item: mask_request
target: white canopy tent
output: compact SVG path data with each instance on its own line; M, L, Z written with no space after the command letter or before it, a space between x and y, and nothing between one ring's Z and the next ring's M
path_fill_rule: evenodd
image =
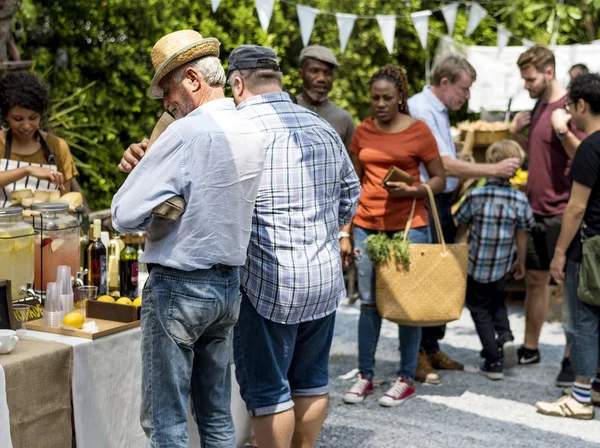
M494 46L462 46L445 36L440 41L436 54L436 59L451 53L459 54L467 58L477 72L477 79L472 88L468 107L471 112L479 112L483 109L489 111L503 111L507 109L510 98L512 98L511 111L532 109L535 103L524 88L524 82L520 76L520 72L516 63L520 55L528 49L523 46L508 46L501 50ZM562 85L567 86L569 82L568 69L576 63L583 63L593 72L600 72L600 46L596 41L591 44L585 44L565 46L551 46L556 58L556 71L558 80Z

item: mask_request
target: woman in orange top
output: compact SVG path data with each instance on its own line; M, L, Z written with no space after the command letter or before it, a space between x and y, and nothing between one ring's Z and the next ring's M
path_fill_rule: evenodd
M367 254L365 241L369 235L383 231L391 237L394 233L404 230L410 213L413 199L417 198L414 216L408 238L411 243L431 243L426 206L427 191L420 181L420 165L423 164L430 177L428 183L434 193L441 192L445 185L444 170L435 139L427 125L410 117L407 104L407 79L403 70L388 64L374 74L370 82L371 105L373 116L359 125L355 132L350 149L354 167L361 181L362 189L358 209L353 222L354 252L358 269L358 284L361 300L361 312L359 322L359 378L343 397L345 403L360 403L373 389L373 374L375 362L375 353L381 326L381 318L376 307L374 268ZM413 383L421 336L421 327L399 326L399 333L401 357L399 376L394 384L378 402L383 406L396 406L415 394ZM410 186L402 182L389 182L383 187L381 181L391 166L395 166L412 175L416 181ZM346 262L351 248L350 241L342 235L340 246ZM343 231L350 232L351 228L347 226Z

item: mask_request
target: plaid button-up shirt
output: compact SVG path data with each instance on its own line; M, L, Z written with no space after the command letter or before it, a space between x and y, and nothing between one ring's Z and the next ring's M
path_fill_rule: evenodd
M471 190L457 212L455 218L459 224L471 225L469 256L469 274L475 280L482 283L488 283L500 280L509 272L512 266L515 249L516 235L516 229L524 230L532 228L535 224L532 211L528 199L523 193L512 188L508 181L491 179L484 186Z
M335 312L345 294L338 236L339 228L351 221L356 209L360 192L360 184L343 143L334 129L319 116L291 102L287 93L276 92L249 98L237 107L265 136L265 150L264 169L252 221L252 228L246 263L240 272L241 285L259 314L275 323L294 324L319 319Z

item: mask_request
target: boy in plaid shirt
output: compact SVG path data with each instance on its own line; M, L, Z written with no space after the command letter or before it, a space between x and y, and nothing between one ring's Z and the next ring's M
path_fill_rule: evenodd
M466 303L470 311L483 347L481 354L484 359L479 369L481 373L493 380L503 379L503 367L513 367L518 361L509 322L505 302L505 277L512 271L515 279L524 278L527 240L527 232L534 224L533 214L526 195L514 189L507 180L489 179L485 185L471 190L454 217L459 225L457 239L464 238L470 227L469 248L469 262ZM524 152L517 142L509 140L504 140L493 144L486 150L486 162L497 163L507 158L518 157L524 160ZM517 254L514 262L515 245Z

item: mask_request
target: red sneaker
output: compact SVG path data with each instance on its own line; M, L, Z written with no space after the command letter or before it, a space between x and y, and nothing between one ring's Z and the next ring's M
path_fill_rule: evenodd
M401 404L410 398L416 396L416 392L414 387L412 383L400 376L396 381L394 385L387 391L385 395L378 400L379 404L382 406L389 407L396 406Z
M361 374L359 374L359 377L350 389L344 394L343 399L344 403L353 404L359 403L363 401L367 395L372 393L374 389L372 380L367 379Z

